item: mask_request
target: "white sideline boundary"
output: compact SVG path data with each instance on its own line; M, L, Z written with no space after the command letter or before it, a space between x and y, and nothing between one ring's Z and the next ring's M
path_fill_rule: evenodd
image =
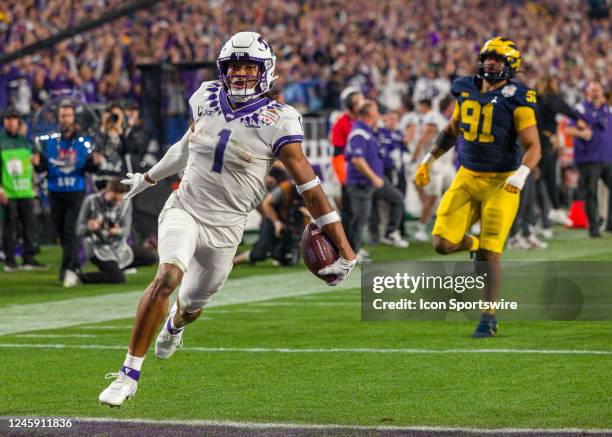
M278 353L287 354L310 353L316 354L343 353L390 354L533 354L556 355L593 355L612 356L612 350L558 350L536 349L424 349L413 348L393 349L358 348L306 348L302 349L288 348L243 348L209 347L184 347L183 350L189 352L218 353ZM125 349L125 345L103 345L89 344L85 345L79 344L56 344L0 343L0 348L65 349L74 349L121 350Z
M418 425L414 426L402 426L386 425L376 426L341 424L312 424L290 423L267 423L213 420L159 420L135 418L131 419L98 418L86 417L77 417L73 419L77 422L102 423L114 423L164 425L211 426L238 428L249 428L258 430L290 428L304 430L352 430L375 431L413 431L436 432L459 432L488 434L511 433L540 433L563 434L577 434L581 433L604 434L612 433L612 429L590 429L568 428L549 429L543 428L487 428L465 427L451 427Z

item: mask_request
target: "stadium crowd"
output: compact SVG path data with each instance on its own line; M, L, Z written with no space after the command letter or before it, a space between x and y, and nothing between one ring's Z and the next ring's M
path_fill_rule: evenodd
M109 102L121 98L141 98L141 77L136 65L146 63L201 61L214 59L224 41L236 31L258 29L277 50L279 84L287 101L305 113L337 107L340 92L348 84L360 87L369 98L375 98L385 107L396 110L408 99L415 103L426 97L434 99L434 106L448 92L451 77L471 73L479 44L493 34L511 36L522 49L527 78L550 73L560 80L562 94L570 104L576 103L586 82L596 75L607 81L612 77L612 52L609 19L586 19L598 15L597 1L549 0L536 2L514 1L444 0L421 2L356 0L347 2L333 0L290 2L279 0L256 0L251 2L208 0L187 1L165 0L151 7L55 45L53 49L28 56L3 67L0 77L0 107L6 107L9 99L22 115L27 115L54 93L67 89L78 90L87 101ZM0 52L9 53L85 20L98 17L122 3L114 0L75 0L69 9L63 0L4 2L0 7ZM200 81L190 77L189 85L176 90L188 97Z
M567 133L582 147L578 165L590 236L598 235L597 180L602 179L612 187L612 151L609 110L612 62L609 18L599 18L592 3L573 1L449 1L416 2L356 0L352 2L257 0L251 2L170 0L57 44L51 48L0 67L0 107L8 136L0 137L0 142L18 142L32 164L25 178L37 172L47 178L40 191L46 193L40 204L48 207L64 252L60 274L65 286L75 285L80 263L88 259L100 268L100 273L80 277L81 282L124 282L123 268L153 261L155 226L146 229L146 223L155 222L156 208L151 199L138 201L129 210L121 205L122 190L116 178L149 166L151 137L138 111L144 104L139 64L170 62L175 63L215 59L223 42L237 30L259 29L276 50L278 87L284 100L304 113L326 113L341 108L347 111L331 128L331 142L343 157L355 119L361 128L376 133L374 143L387 147L388 154L365 163L377 175L364 178L362 165L351 169L337 202L346 209L352 197L354 211L343 211L343 220L355 227L348 233L357 248L367 226L371 240L406 248L408 239L428 240L426 229L437 201L449 183L441 181L429 191L416 191L409 181L415 164L449 116L453 102L449 95L452 78L473 73L480 44L493 34L511 35L522 52L524 69L520 79L542 94L542 113L561 113L574 120ZM0 52L11 53L77 23L98 17L123 2L82 0L67 9L61 0L10 3L0 5ZM551 221L572 225L561 209L573 199L558 196L568 177L558 175L559 144L556 119L545 121L544 154L539 174L532 178L509 243L517 248L546 247L533 233L538 222L549 237ZM234 262L256 262L271 256L281 264L294 265L303 209L279 168L270 191L260 244ZM27 122L53 95L70 94L73 100L106 105L99 124L85 133L75 122L75 106L59 104L54 113L59 122L58 137L51 132L33 147L26 145ZM13 251L20 221L26 226L22 231L24 264L34 269L44 266L34 259L36 244L31 228L36 187L27 186L26 201L16 203L0 195L4 207L4 251ZM164 100L168 113L188 118L186 100L205 77L204 71L184 73L183 86L170 87ZM414 236L405 230L400 212L407 203L428 206L411 214L422 216ZM74 179L64 179L66 170L54 180L54 167L60 161L75 168ZM596 156L587 152L591 143L609 151ZM77 238L85 239L85 250L79 261ZM371 147L354 141L351 151ZM7 257L9 270L17 269L14 258ZM454 176L453 161L449 158L447 169ZM62 119L65 115L73 118L69 127ZM606 228L612 230L611 213ZM13 131L25 134L18 140Z

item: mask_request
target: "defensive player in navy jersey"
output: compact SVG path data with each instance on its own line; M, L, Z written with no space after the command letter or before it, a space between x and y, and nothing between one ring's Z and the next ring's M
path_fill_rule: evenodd
M438 136L432 149L421 162L415 175L415 183L421 187L430 182L429 170L433 162L453 147L458 136L463 135L464 145L459 154L460 168L451 186L441 199L433 232L433 246L438 253L447 254L463 250L475 252L478 272L487 274L488 281L484 291L484 302L496 302L499 298L501 278L501 254L519 205L520 192L530 172L538 163L541 153L535 114L536 93L518 81L512 80L521 66L521 56L514 42L506 38L496 37L487 41L480 50L476 77L459 77L454 81L451 91L457 100L451 120ZM473 334L475 338L490 337L496 334L498 328L494 310L484 310L480 322ZM482 231L479 236L467 235L468 230L480 218Z

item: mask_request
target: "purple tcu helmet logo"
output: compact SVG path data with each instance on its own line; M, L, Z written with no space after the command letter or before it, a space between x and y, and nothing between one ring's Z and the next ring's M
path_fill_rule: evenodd
M259 35L258 42L261 44L266 48L264 49L270 49L270 47L261 35L260 37Z

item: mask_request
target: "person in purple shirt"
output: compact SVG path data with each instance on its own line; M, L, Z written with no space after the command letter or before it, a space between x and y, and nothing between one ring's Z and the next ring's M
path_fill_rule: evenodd
M403 134L397 128L399 117L396 111L391 111L384 114L382 117L384 125L378 128L376 133L379 141L384 151L384 175L391 185L399 190L403 198L405 194L406 186L402 163L402 153L404 149ZM378 213L376 194L372 212L369 222L369 234L371 243L379 241L381 214ZM399 231L401 236L406 235L400 219ZM387 222L383 222L383 227L386 231L387 226ZM404 212L402 204L402 217ZM392 221L395 217L389 217Z
M69 65L71 57L68 53L62 53L60 52L55 55L53 59L49 76L49 83L51 94L57 95L73 89L74 84L73 77L71 73Z
M402 209L403 197L400 191L392 185L384 175L384 146L379 142L375 129L381 118L376 102L367 99L357 112L358 119L353 125L347 141L345 152L347 164L347 190L349 195L352 212L349 235L351 245L356 252L361 250L363 230L370 217L373 199L386 200L390 204L389 219L385 238L381 238L381 242L399 247L407 247L408 243L402 239L398 230L402 217ZM361 251L358 257L363 260L367 256L367 252Z
M577 124L567 128L568 134L574 137L574 160L580 173L579 190L586 204L586 211L589 222L589 235L595 238L600 236L599 224L600 218L597 203L597 186L600 178L608 188L608 192L612 194L612 111L606 101L602 84L597 81L592 81L586 87L585 100L577 105L575 109L587 125L586 127ZM612 195L609 196L606 230L612 233Z
M88 63L83 63L77 72L73 72L74 81L76 88L80 93L83 100L88 103L93 103L97 101L97 92L99 79L102 75L102 68L97 68L95 72ZM98 64L104 66L101 62Z

